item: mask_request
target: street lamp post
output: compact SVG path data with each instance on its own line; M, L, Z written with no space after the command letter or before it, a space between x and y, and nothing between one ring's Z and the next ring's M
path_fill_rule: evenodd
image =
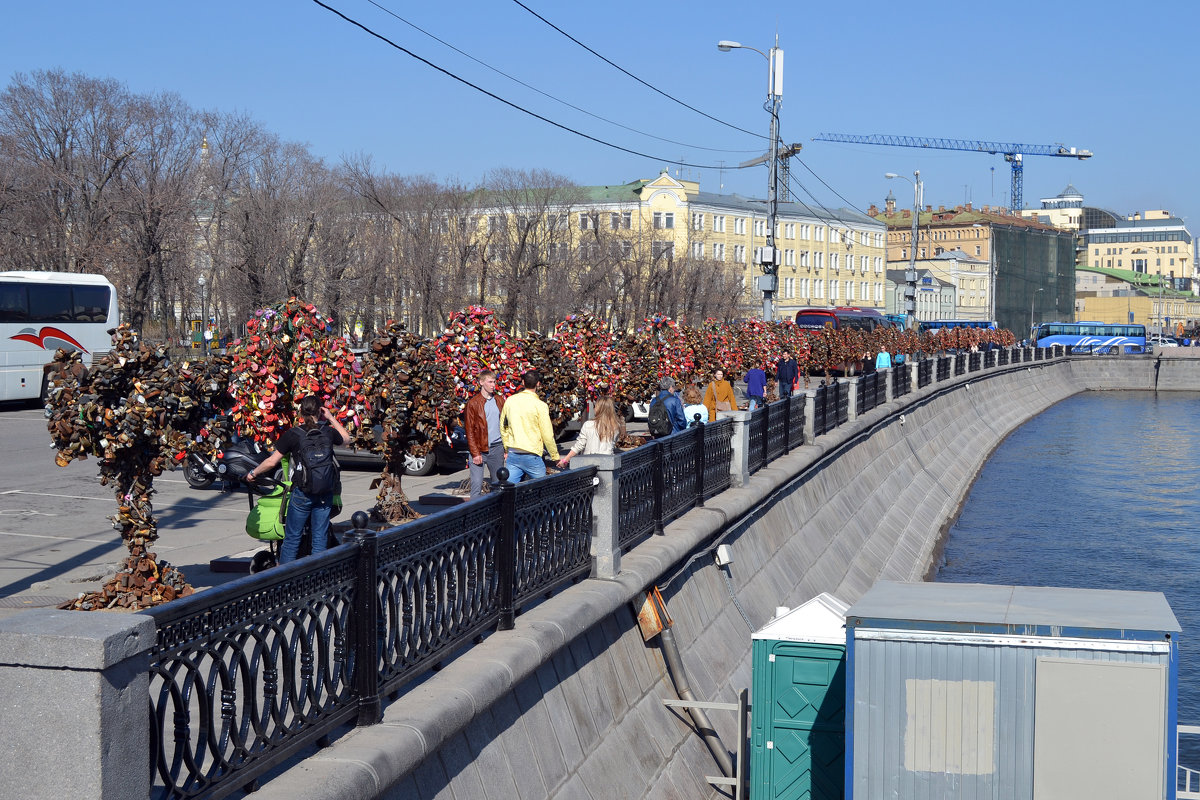
M768 210L766 242L760 265L765 278L762 282L763 296L763 321L770 321L774 319L773 296L777 286L778 251L775 246L775 236L778 196L779 112L781 104L783 81L783 50L778 47L778 35L774 47L770 48L769 55L758 49L728 40L720 40L716 46L722 52L728 52L733 49L749 49L767 58L769 68L767 101L764 106L770 115L769 154L769 170L767 200Z
M1034 316L1034 307L1037 294L1045 291L1044 287L1039 287L1033 294L1031 298L1030 325L1029 323L1030 338L1032 342L1036 343L1036 340L1033 334Z
M199 285L199 289L201 297L201 335L203 338L203 333L207 328L207 295L205 289L206 279L202 273L197 279Z
M911 183L914 188L914 206L912 216L912 227L910 247L909 269L906 274L905 307L906 317L906 327L910 329L916 329L916 252L919 229L919 214L922 201L923 184L920 178L920 170L915 170L913 180L896 173L885 173L885 177L889 179L901 178Z

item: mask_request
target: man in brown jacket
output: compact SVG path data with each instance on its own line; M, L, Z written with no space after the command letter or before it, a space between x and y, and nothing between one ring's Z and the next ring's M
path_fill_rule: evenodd
M495 393L496 381L494 372L486 370L479 374L479 390L468 402L465 409L465 425L470 458L468 462L470 479L470 500L481 496L485 460L490 474L490 482L493 486L497 481L497 472L504 463L504 452L500 430L500 412L504 404L504 399Z

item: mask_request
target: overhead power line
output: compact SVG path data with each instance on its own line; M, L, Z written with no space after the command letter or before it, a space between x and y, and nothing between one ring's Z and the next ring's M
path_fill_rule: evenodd
M531 9L520 0L512 0L516 4L541 21L576 44L622 73L655 92L692 111L720 124L741 132L763 139L768 139L769 137L734 125L709 114L673 96L630 72L601 54Z
M721 165L697 164L649 154L609 142L562 124L521 106L477 85L442 67L416 54L356 20L320 0L312 0L315 4L325 9L350 24L431 68L513 109L567 132L601 145L629 154L663 163L676 164L682 167L716 170L725 169L740 169L740 167L728 167Z
M621 123L590 111L538 88L493 66L431 33L374 0L366 0L373 6L431 39L478 64L522 86L547 98L593 118L637 134L663 142L697 150L725 153L749 153L757 150L738 150L704 146L691 144L659 136Z

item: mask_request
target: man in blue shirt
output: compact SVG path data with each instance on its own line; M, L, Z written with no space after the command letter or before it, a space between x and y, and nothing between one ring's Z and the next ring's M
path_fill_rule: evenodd
M662 402L668 414L672 427L671 433L677 433L687 428L687 422L684 415L682 402L675 392L676 385L674 379L668 376L660 379L660 391L651 404Z
M765 399L766 374L760 367L753 367L745 373L744 380L746 387L746 394L748 402L748 409L752 411L759 406L764 405Z
M798 365L790 350L785 350L783 357L778 362L776 371L780 398L787 397L792 394L793 386L798 381Z

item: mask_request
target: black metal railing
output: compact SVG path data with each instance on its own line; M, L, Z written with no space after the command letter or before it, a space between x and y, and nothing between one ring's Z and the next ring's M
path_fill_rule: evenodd
M982 367L982 354L979 352L970 352L968 355L968 372L974 372L979 371Z
M618 500L618 544L624 549L654 532L661 532L661 511L660 494L655 491L656 484L661 482L661 448L653 442L622 454L619 477L614 478Z
M936 356L936 381L941 382L946 380L950 377L951 371L951 365L952 357Z
M861 415L886 401L886 379L884 373L876 371L862 375L857 386L856 414Z
M732 483L732 475L731 471L733 423L732 419L725 419L702 426L703 438L703 458L704 468L701 476L702 484L699 488L701 499L706 500L728 489Z
M967 373L967 354L960 352L953 355L953 373L956 377Z
M491 627L510 629L516 608L589 572L592 507L596 469L593 465L517 486L506 485L486 497L379 534L363 531L351 543L145 612L154 619L158 632L150 664L151 762L155 771L154 798L219 798L254 784L258 777L346 723L378 722L382 696L393 691Z
M893 397L896 398L902 397L910 392L911 385L910 363L906 358L905 362L894 367L892 372L893 382Z
M940 360L924 358L919 361L917 366L918 372L918 388L923 388L927 386L932 382L936 369L937 373L941 373Z
M771 461L784 454L789 447L788 440L790 433L790 418L791 403L789 397L780 401L769 404L767 408L767 428L764 440L764 461Z
M769 415L769 410L765 405L752 411L748 423L748 440L747 465L748 471L752 474L758 471L766 461L767 440Z
M785 452L789 452L793 449L804 444L805 411L806 399L805 393L800 392L792 394L789 399L790 409L788 416L788 424L789 432Z

